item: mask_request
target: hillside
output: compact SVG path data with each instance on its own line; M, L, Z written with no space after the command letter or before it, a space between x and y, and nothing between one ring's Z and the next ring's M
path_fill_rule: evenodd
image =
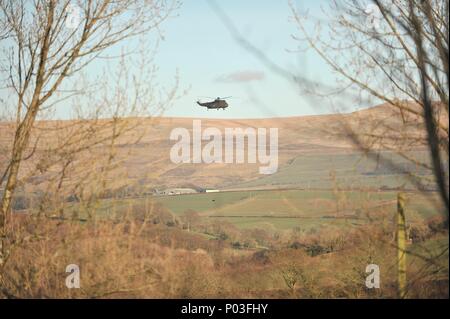
M279 160L277 173L270 175L262 175L257 171L261 164L190 163L174 164L170 159L170 149L176 142L169 139L171 131L175 128L186 128L192 137L193 118L173 118L121 119L121 125L127 129L115 142L113 169L107 177L108 189L117 189L122 187L139 188L145 191L155 188L193 186L204 188L234 188L295 187L332 188L335 181L331 176L336 176L342 186L349 187L364 180L363 185L377 187L396 187L406 184L401 172L382 170L373 160L362 157L349 138L348 127L362 134L370 129L374 132L385 130L384 122L393 125L402 117L394 116L396 111L386 105L379 106L345 115L326 115L263 119L201 119L202 128L215 127L223 134L226 128L278 128L279 142L278 148ZM107 135L109 131L100 129L90 138L88 134L89 129L79 128L90 125L96 128L102 127L109 120L101 120L94 123L67 121L42 121L37 124L33 141L36 146L35 155L43 154L58 144L65 145L69 139L74 140L72 132L83 131L79 134L80 146L91 138L97 138L103 134ZM71 169L64 178L64 183L75 184L84 177L80 174L87 165L92 166L92 158L97 155L107 153L111 146L107 143L98 143L92 151L79 153L70 164ZM37 164L34 156L28 159L21 172L22 177L32 175L32 186L38 188L44 187L49 177L58 170L50 165L50 170L32 174ZM0 147L7 149L13 131L9 123L0 123ZM427 155L418 148L413 152L418 156L423 157ZM385 153L402 165L407 165L390 153ZM417 125L412 125L407 129L413 129L420 134ZM96 170L101 170L100 163Z

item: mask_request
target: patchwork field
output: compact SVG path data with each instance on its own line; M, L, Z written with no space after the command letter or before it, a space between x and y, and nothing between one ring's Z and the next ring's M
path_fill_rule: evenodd
M157 200L177 215L181 215L189 209L197 211L202 217L207 218L228 221L242 228L249 228L270 227L278 229L295 228L309 228L322 225L349 226L362 223L367 219L368 215L391 212L393 217L396 207L396 192L370 192L342 191L334 193L333 191L279 190L267 190L263 191L244 191L198 194L162 197ZM428 218L439 213L433 204L436 197L432 195L425 197L416 193L410 193L408 204L408 216L411 221Z
M291 189L279 190L227 191L215 193L204 193L168 196L152 196L111 201L107 200L101 201L98 210L99 216L107 217L116 216L118 212L135 211L136 207L155 202L159 203L177 217L181 218L189 211L195 211L203 221L214 222L228 222L242 229L270 229L275 230L298 229L304 230L319 229L323 227L352 227L367 223L371 219L376 219L386 216L392 219L396 210L396 201L397 191L380 191L376 192L360 191L305 190ZM426 194L414 192L408 192L407 197L407 218L409 223L415 223L439 215L440 209L437 204L437 195L431 192Z

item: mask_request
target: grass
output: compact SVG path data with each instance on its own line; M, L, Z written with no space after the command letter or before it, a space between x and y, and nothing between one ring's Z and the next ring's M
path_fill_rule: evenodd
M270 185L293 185L304 188L333 188L335 181L342 187L353 188L372 188L389 187L393 188L402 186L412 189L413 187L406 174L401 174L401 169L420 174L426 173L414 167L404 159L397 155L391 152L383 152L382 156L396 165L399 169L393 170L379 163L374 159L366 157L356 151L351 153L337 154L332 153L326 154L306 154L298 156L285 166L281 167L277 173L259 178L251 181L232 186L235 187L260 187ZM416 151L410 155L422 161L426 159L428 153L421 151ZM335 173L336 180L331 177L331 173Z
M147 201L156 200L177 216L182 216L188 210L195 210L205 219L209 221L227 221L242 229L260 228L267 229L283 230L297 228L308 230L325 226L340 227L351 227L365 222L368 214L373 217L382 214L394 216L396 209L396 203L397 191L345 191L286 189L285 190L270 190L228 191L216 193L204 193L170 196L109 200L101 200L96 210L98 217L103 218L113 217ZM439 213L439 207L435 205L437 194L433 193L412 193L407 193L407 221L419 221L435 216ZM74 204L67 212L77 209L80 210L78 204ZM83 217L82 211L79 217Z
M273 227L277 229L286 229L298 227L308 229L325 225L347 226L361 223L360 219L348 217L360 211L364 218L364 212L377 210L394 213L396 209L396 199L397 193L392 191L384 192L340 192L336 194L332 191L280 190L266 190L262 191L246 191L211 193L175 196L159 197L157 200L177 215L182 215L187 209L193 209L206 218L228 221L241 228L250 228ZM437 214L437 209L433 206L431 200L437 196L430 193L426 195L410 193L407 205L410 220L425 219ZM347 216L347 219L334 219L337 217ZM339 205L339 213L335 212Z

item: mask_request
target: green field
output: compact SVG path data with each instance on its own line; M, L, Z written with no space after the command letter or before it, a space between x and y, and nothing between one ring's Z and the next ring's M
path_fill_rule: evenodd
M298 227L306 229L323 225L348 226L357 225L363 222L367 214L382 212L395 214L397 192L359 192L342 191L336 192L328 191L286 190L264 190L262 191L245 191L210 193L158 197L157 201L179 216L189 209L195 210L202 216L211 220L225 220L241 228L264 228L269 227L277 229L286 229ZM432 201L436 199L434 194L423 195L418 193L408 193L408 216L410 221L428 218L438 213L438 209L434 206Z
M396 209L396 201L397 191L348 191L288 189L281 190L267 190L225 191L214 193L203 193L167 196L150 196L139 198L101 200L96 208L97 216L103 218L116 217L125 213L136 211L138 207L149 205L153 202L158 202L176 216L182 217L187 210L195 210L203 220L214 222L226 221L242 229L260 228L280 230L298 228L305 230L327 226L344 227L350 227L360 225L367 222L369 216L375 218L382 215L387 216L394 216ZM438 215L440 210L436 193L407 192L407 221L412 222L423 220ZM69 211L78 210L83 217L82 209L78 203L70 207Z

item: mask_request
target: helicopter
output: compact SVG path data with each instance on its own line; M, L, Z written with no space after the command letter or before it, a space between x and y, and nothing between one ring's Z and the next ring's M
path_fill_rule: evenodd
M203 103L199 101L197 101L197 104L203 107L205 107L209 110L210 109L215 109L219 110L220 109L224 109L228 107L228 103L224 100L232 97L227 97L223 98L217 97L216 99L210 102L205 102Z

